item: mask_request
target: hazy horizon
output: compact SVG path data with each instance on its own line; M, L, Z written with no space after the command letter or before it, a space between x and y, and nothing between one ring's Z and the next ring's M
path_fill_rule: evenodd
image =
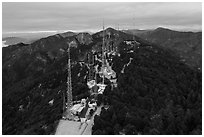
M57 34L61 33L70 32L78 33L83 32L87 32L91 34L101 31L103 30L101 29L99 30L92 31L86 30L68 30L52 31L41 31L25 32L16 32L2 33L2 38L11 37L19 37L23 38L38 37L48 36ZM160 27L176 31L185 32L202 32L202 30L190 30L190 29L188 30L184 29L186 30L178 29L173 29L161 26L159 26L155 28L146 29L134 28L136 29L132 28L131 28L128 30L148 30L152 30L156 29ZM119 29L122 30L127 30L128 28L124 29ZM109 26L105 28L111 27L112 28L114 27ZM116 29L118 28L113 28Z
M183 2L166 2L162 3L154 2L155 3L150 2L146 3L138 2L106 2L102 3L86 2L87 3L80 2L76 3L72 2L59 2L55 3L49 2L34 2L36 3L30 2L29 3L23 2L18 3L12 2L2 2L2 31L3 37L10 36L15 36L25 34L31 35L32 34L53 34L60 33L66 31L74 31L78 32L83 31L95 32L102 29L103 19L106 27L110 26L114 28L127 29L154 29L158 27L162 27L180 31L202 31L202 3L197 2L191 3Z

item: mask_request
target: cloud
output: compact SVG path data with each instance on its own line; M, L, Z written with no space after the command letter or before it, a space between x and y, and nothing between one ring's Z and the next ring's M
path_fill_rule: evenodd
M106 26L117 26L118 24L123 28L144 28L146 29L159 26L165 26L177 28L181 27L183 29L189 29L193 30L202 28L202 3L136 3L95 3L61 3L63 2L55 3L15 3L6 3L4 2L2 7L3 29L3 33L9 32L38 31L79 30L97 30L102 28L102 21L104 18Z

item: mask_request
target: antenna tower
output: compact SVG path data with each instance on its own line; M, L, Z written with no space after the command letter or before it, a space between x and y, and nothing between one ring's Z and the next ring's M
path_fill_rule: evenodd
M103 21L103 37L102 50L102 70L104 70L105 66L105 39L104 36L105 38L105 34L104 30L105 32L104 27L104 19ZM102 84L104 84L104 73L103 75Z
M72 90L71 75L71 66L70 51L70 47L69 45L67 50L68 58L68 62L67 66L68 64L67 72L68 70L67 83L67 103L66 101L67 107L66 105L68 114L68 117L70 113L71 115L70 109L73 105L72 98Z

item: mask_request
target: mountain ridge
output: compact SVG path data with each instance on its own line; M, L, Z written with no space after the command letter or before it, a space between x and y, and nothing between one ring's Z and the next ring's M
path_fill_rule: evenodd
M143 33L137 33L133 34L148 41L157 45L161 46L161 47L169 49L175 52L179 56L181 57L181 61L182 60L187 64L192 67L197 67L195 68L201 69L202 65L202 60L201 56L202 52L202 32L183 32L171 30L166 28L161 28L161 27L154 30L142 32ZM128 31L126 31L126 33L130 33L132 34L134 32Z
M105 80L107 87L101 100L110 105L110 109L106 110L102 109L101 115L94 118L93 134L174 134L200 134L202 129L202 111L201 107L202 101L201 92L201 71L189 67L179 60L179 57L167 49L163 48L136 36L112 29L107 29L105 33L106 44L112 44L117 50L115 55L109 56L110 64L112 64L112 68L117 74L117 78L118 88L111 90L111 85ZM62 115L63 92L67 90L66 86L67 74L67 47L71 45L71 61L73 93L73 100L80 100L89 96L89 90L87 86L88 66L87 54L92 52L100 58L103 35L103 30L92 35L82 33L72 36L64 37L59 34L53 35L36 41L31 44L19 44L6 47L2 49L2 124L2 130L3 134L54 134L57 125ZM160 117L153 118L156 113ZM96 62L97 65L101 66L101 62ZM53 100L53 104L49 104L50 100Z

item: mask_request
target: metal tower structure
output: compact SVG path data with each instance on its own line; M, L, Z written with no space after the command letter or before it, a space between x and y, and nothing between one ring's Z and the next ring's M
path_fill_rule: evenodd
M72 98L72 90L71 75L71 65L70 50L70 46L68 45L67 53L68 55L68 60L67 69L68 73L67 80L67 99L66 106L68 114L68 115L71 114L70 109L73 105Z
M103 23L103 37L102 50L102 71L104 71L105 65L105 35L104 24L104 20ZM102 79L102 84L104 84L104 78L105 80L104 73Z

